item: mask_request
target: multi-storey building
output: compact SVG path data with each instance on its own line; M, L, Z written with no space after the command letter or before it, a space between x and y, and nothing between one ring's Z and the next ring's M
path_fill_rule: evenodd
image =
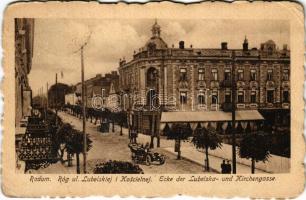
M120 89L125 93L124 108L130 111L133 124L143 133L153 134L159 131L159 122L162 112L176 111L177 118L180 111L192 111L196 113L214 111L226 112L231 110L232 94L232 71L234 67L237 111L259 111L264 118L270 120L268 124L280 124L288 127L290 119L290 51L285 44L281 50L272 40L262 43L259 48L249 48L247 37L242 40L241 49L227 49L227 42L222 42L220 48L205 49L201 48L185 47L184 41L180 41L178 47L168 46L161 36L161 27L155 22L152 28L152 36L144 46L134 53L132 60L128 61L121 59L119 64L120 82Z
M18 127L22 118L31 115L31 106L32 92L28 80L28 75L30 72L32 64L33 51L34 33L34 19L24 18L16 18L15 21L15 110L16 108L15 123L16 127Z
M120 99L116 100L119 92L118 81L119 83L119 76L117 72L115 71L110 72L112 73L108 73L103 76L101 74L97 74L96 76L85 81L85 92L86 106L90 108L90 107L98 109L101 108L109 108L111 109L117 107L119 100ZM82 84L78 83L75 88L76 88L75 94L76 94L78 100L75 102L80 103L81 103ZM74 94L70 94L66 96L69 98L68 96L70 96Z

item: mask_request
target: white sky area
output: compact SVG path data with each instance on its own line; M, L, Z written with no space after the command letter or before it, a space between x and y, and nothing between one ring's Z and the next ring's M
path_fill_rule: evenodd
M118 69L119 59L124 57L129 61L132 56L134 51L144 46L151 36L151 28L156 19L132 19L134 20L117 19L35 19L34 36L34 51L32 69L29 76L30 85L35 96L38 92L38 89L42 87L45 93L47 81L51 85L55 83L55 73L58 73L58 82L69 84L75 84L81 81L80 52L75 53L91 32L91 37L89 42L84 51L85 73L85 79L93 77L97 74L104 74ZM242 48L242 44L245 36L247 36L249 43L249 48L255 47L259 48L260 44L270 39L276 42L276 45L281 49L284 43L290 45L290 27L288 21L276 20L212 20L208 19L186 20L158 19L156 20L161 27L161 36L170 48L173 44L177 47L180 40L185 41L185 47L189 47L192 43L193 48L220 48L220 42L228 42L228 48ZM64 77L59 76L62 70Z

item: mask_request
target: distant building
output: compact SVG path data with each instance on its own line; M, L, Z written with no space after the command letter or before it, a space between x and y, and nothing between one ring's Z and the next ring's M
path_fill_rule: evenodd
M65 94L65 105L77 105L80 99L80 97L79 97L74 93L76 92L72 92L72 93Z
M101 108L108 108L113 107L117 105L119 101L114 101L115 97L115 94L118 93L119 89L119 76L117 72L115 71L110 72L112 73L108 73L103 76L101 74L97 74L96 76L85 81L85 91L86 107L90 108L90 107L98 109ZM78 83L77 85L76 83L76 89L75 93L78 98L80 99L79 103L81 103L82 84Z
M29 85L28 79L28 75L31 71L32 63L34 40L34 19L26 18L16 18L15 21L15 108L16 112L15 119L15 124L17 128L20 124L20 120L24 117L31 115L32 91Z
M290 127L290 51L285 44L282 49L278 48L274 41L270 40L261 44L260 48L249 48L247 38L242 40L241 49L229 49L226 42L222 42L220 48L206 49L202 48L186 47L184 41L180 41L178 47L170 46L161 38L161 28L156 22L152 27L152 36L144 46L134 53L132 60L128 61L121 59L119 64L120 88L126 95L124 108L132 113L132 125L141 132L149 134L158 134L161 118L164 112L173 112L176 118L180 118L182 112L201 112L216 111L227 112L231 110L231 80L233 63L237 67L235 72L237 93L236 100L238 111L251 111L255 114L259 112L266 120L268 125ZM183 121L185 119L176 119Z

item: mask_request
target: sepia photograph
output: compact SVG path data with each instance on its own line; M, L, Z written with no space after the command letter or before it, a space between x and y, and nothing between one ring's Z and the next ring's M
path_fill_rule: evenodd
M20 173L69 173L120 174L124 173L193 174L213 174L290 173L290 167L290 31L289 22L285 20L207 20L137 19L133 20L121 19L51 19L15 18L15 46L16 128L15 132L16 148L16 170Z
M143 4L80 2L27 2L10 4L5 11L3 23L3 69L4 75L2 90L4 103L2 157L1 161L2 189L4 194L11 197L84 197L93 196L114 197L166 197L179 196L231 198L294 198L302 192L305 186L304 161L305 151L304 136L304 102L303 98L304 62L304 21L303 8L300 4L292 2L237 2L233 3L209 2L186 4L167 2L155 2Z

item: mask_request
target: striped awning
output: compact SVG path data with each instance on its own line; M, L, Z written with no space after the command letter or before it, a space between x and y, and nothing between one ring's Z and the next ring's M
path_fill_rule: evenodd
M190 122L188 123L195 122L219 122L223 121L224 122L231 121L232 119L232 113L230 112L218 111L193 111L195 112L189 111L175 111L173 112L163 112L161 118L161 123L171 123ZM236 111L236 121L251 121L264 120L263 116L256 110L246 110L244 111Z

